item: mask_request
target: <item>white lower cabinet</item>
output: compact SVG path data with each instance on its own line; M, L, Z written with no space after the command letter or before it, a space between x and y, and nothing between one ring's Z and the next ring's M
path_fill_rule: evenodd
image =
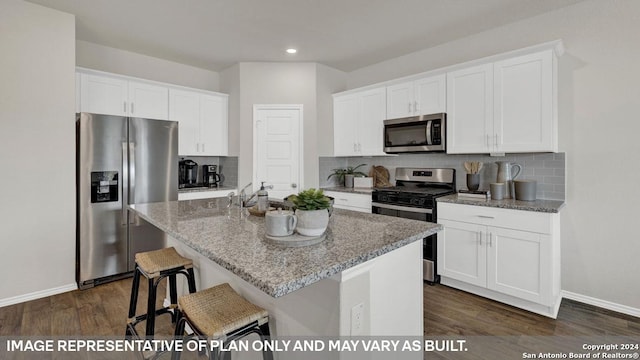
M371 195L330 191L324 191L324 195L334 198L334 207L336 208L356 211L360 212L371 213Z
M444 226L444 230L438 236L438 271L444 284L551 317L556 317L561 298L560 293L560 267L559 214L533 212L444 203L438 203L438 222Z

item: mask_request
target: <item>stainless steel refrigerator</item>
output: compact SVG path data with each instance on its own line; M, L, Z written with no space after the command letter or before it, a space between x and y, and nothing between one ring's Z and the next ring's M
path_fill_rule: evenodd
M129 204L177 200L178 178L178 122L81 113L77 115L76 128L77 157L76 161L77 221L76 274L78 285L81 289L127 276L135 268L134 255L138 252L158 249L165 246L165 234L127 209Z

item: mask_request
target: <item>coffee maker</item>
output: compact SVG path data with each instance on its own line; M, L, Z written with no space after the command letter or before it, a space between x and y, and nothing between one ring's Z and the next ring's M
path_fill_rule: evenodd
M220 176L217 172L217 165L203 165L203 178L204 186L210 187L218 187L218 185L221 181Z
M191 160L187 159L183 159L179 161L179 188L193 187L197 186L198 172L198 164Z

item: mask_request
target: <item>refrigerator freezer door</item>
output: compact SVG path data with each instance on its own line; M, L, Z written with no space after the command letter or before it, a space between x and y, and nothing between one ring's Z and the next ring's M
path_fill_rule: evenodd
M129 204L145 203L177 200L178 178L178 122L134 118L129 118L129 125ZM134 259L135 253L163 248L166 243L164 233L152 225L141 219L134 212L129 212L129 251L128 262L129 270L133 270L135 265Z
M127 154L123 147L127 142L127 119L122 117L80 113L77 125L77 244L77 281L81 288L91 286L92 280L99 278L127 272L127 253L128 249L127 238L126 204L127 202L126 175L123 171L123 164L127 164Z

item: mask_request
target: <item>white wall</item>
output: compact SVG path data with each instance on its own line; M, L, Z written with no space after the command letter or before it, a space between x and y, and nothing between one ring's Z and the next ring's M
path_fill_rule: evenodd
M0 306L23 301L34 296L65 291L75 287L75 80L75 18L71 15L18 0L3 0L0 4L0 150L0 167L2 171L0 178L0 241L2 248L0 254Z
M564 41L566 53L560 60L559 104L560 150L566 152L567 176L567 205L562 214L562 288L566 291L611 303L615 306L630 307L633 313L640 314L640 243L637 231L638 212L636 208L640 201L640 166L636 165L640 151L638 112L640 108L640 47L637 39L640 32L640 1L613 1L591 0L459 40L348 73L348 85L352 88L394 78L560 38Z
M318 148L317 146L318 156L333 156L333 99L332 94L346 90L346 73L321 64L317 64L316 78L317 83L316 87L317 105L317 130Z
M201 89L215 91L219 91L219 74L216 72L149 56L78 40L76 44L76 60L77 66L151 80Z
M224 70L220 74L220 91L229 95L228 112L228 132L229 136L228 147L228 156L238 156L240 151L240 70L240 66L237 64Z
M238 125L238 139L230 139L230 144L233 140L238 142L239 167L238 184L240 188L252 181L253 167L253 104L303 104L304 137L303 160L304 167L303 184L305 188L318 186L318 162L316 138L316 65L312 63L239 63L239 91L240 95Z

